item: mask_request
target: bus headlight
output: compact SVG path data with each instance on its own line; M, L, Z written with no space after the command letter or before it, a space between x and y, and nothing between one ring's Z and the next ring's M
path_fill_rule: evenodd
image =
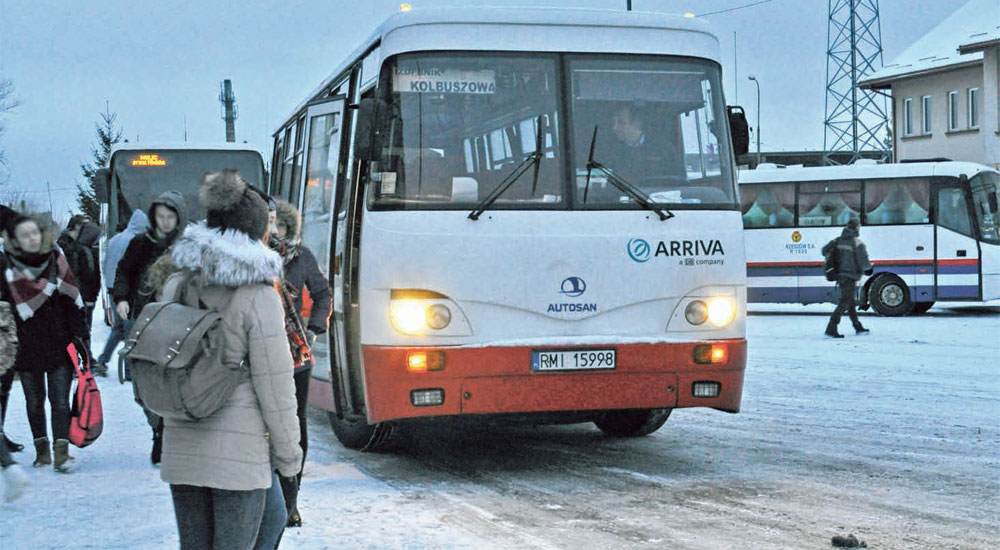
M434 304L426 308L425 318L427 326L435 330L441 330L445 328L450 324L452 316L449 308L442 304Z
M711 324L720 327L727 325L732 322L735 317L736 309L735 301L729 297L716 297L709 300L708 305L708 319Z
M426 326L427 310L422 302L418 300L395 300L391 302L390 310L390 314L393 325L402 332L407 333L413 333L421 331Z
M689 303L685 309L685 317L688 322L693 325L699 325L708 320L709 314L709 308L705 302L698 300L694 300Z

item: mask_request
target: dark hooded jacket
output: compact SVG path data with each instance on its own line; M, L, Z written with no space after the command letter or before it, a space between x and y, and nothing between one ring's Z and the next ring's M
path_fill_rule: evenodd
M151 265L163 254L184 231L187 224L185 203L182 195L175 191L167 191L154 200L147 211L151 226L145 233L132 239L128 245L117 267L112 294L115 303L128 301L130 309L130 317L134 318L146 304L152 300L154 289L146 283L146 273ZM170 234L160 239L156 234L154 210L160 204L173 210L178 216L177 228Z
M280 240L272 237L273 247L281 253L284 261L284 281L292 287L296 310L301 313L308 329L317 334L326 333L332 308L332 294L328 280L320 270L314 254L306 247L301 244L301 217L292 205L284 201L279 201L276 210L277 221L284 224L288 231L284 239ZM304 289L308 291L311 304L309 311L304 311Z
M100 228L97 224L87 221L82 226L78 236L75 240L65 232L61 235L58 241L77 280L83 300L89 304L93 304L96 300L101 288L101 275L99 267L99 244Z
M862 274L868 271L872 268L865 245L859 237L859 232L855 229L845 226L840 237L831 241L823 247L822 252L824 256L829 254L833 246L837 246L838 256L838 277L842 279L849 279L857 281L861 278Z

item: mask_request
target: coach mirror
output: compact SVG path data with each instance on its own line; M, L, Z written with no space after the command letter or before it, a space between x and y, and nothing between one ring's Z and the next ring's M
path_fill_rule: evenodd
M747 120L742 106L727 106L727 110L734 151L734 156L738 157L747 154L749 149L749 130Z
M355 134L354 155L356 159L371 161L377 160L381 147L381 138L379 134L381 127L380 120L385 117L386 103L376 98L363 98L359 104L350 106L357 109L356 130Z
M97 169L92 177L93 188L95 192L98 203L107 203L109 200L110 169L105 168Z

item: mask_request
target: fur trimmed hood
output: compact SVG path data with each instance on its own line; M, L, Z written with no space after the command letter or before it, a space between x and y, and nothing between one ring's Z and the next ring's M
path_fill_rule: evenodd
M287 228L287 233L284 238L288 243L296 244L300 241L301 235L301 216L295 206L284 200L276 200L276 222L284 224Z
M173 262L178 269L201 270L204 284L231 287L262 283L271 284L281 276L283 267L282 259L277 253L272 251L262 242L253 240L245 233L234 230L224 230L208 227L202 222L188 226L181 238L174 244L171 255Z

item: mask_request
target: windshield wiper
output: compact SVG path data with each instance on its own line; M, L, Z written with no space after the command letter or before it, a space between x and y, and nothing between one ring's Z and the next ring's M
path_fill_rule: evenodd
M662 222L675 216L671 211L655 205L650 197L640 189L616 174L609 168L594 160L594 152L598 128L596 124L590 146L587 168L587 177L583 203L587 202L592 171L596 169L602 172L610 183L625 193L637 203L643 207L656 213Z
M532 197L536 192L540 162L543 157L542 148L542 116L538 115L537 120L536 147L534 152L527 155L523 161L514 168L512 172L491 191L472 211L467 217L476 221L484 211L490 206L530 168L534 167L532 187Z

